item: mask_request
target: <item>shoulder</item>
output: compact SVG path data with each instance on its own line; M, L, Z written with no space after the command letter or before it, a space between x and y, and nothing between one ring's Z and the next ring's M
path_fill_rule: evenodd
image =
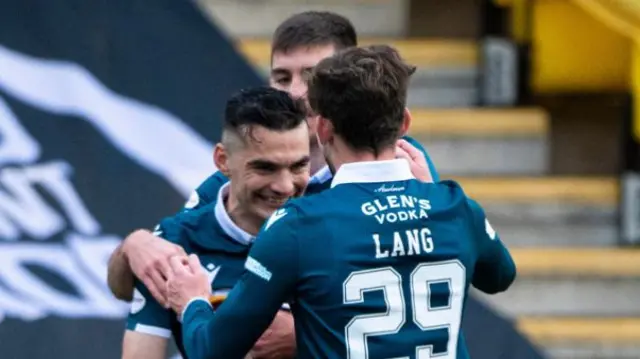
M209 231L215 225L214 210L215 203L209 203L190 211L183 211L173 216L164 218L156 228L154 234L159 236L169 241L183 246L193 241L192 237L196 236L203 231Z
M427 192L433 197L448 201L461 201L467 198L463 188L458 182L451 180L445 180L434 183L425 183L415 179L412 183L412 187L415 192L415 190Z
M216 171L198 186L191 194L184 207L186 209L196 209L207 204L215 202L218 194L218 192L223 185L228 182L228 178L218 171Z

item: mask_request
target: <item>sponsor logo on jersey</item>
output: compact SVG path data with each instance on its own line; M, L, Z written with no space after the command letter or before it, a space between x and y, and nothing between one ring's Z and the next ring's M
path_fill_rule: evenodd
M279 209L271 215L267 221L267 222L264 229L267 230L275 223L287 215L287 213L286 209Z
M198 192L194 190L190 195L188 201L185 203L184 208L187 209L191 209L197 207L200 202L200 198Z
M212 263L210 263L205 266L203 266L203 268L207 274L208 279L210 284L213 285L214 282L221 268L221 266L216 266Z
M248 257L245 263L245 269L263 279L269 282L273 274L259 262L252 257Z
M485 219L485 229L487 234L491 240L495 240L496 238L496 232L493 228L488 220L489 219Z
M132 298L130 313L132 314L136 314L138 313L143 309L146 304L146 299L138 289L135 289L133 295L133 300Z

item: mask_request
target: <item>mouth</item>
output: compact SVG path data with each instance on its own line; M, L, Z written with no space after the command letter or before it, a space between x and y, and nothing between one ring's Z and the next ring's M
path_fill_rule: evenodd
M271 196L259 194L256 194L257 198L261 201L268 205L268 206L276 209L281 207L282 206L288 201L289 197Z

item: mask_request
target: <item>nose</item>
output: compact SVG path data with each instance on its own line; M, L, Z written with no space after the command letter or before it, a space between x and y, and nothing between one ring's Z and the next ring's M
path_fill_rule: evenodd
M279 196L284 197L290 197L294 195L296 187L294 181L294 177L290 173L286 171L282 171L274 180L271 184L270 188L272 192L273 192Z
M295 76L291 83L289 90L290 96L296 99L300 99L301 98L306 100L306 99L308 88L306 81L303 80L301 76Z

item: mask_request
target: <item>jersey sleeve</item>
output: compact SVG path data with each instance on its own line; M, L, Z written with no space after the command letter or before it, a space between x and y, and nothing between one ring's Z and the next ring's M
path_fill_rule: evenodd
M478 257L475 268L472 283L476 288L486 293L491 294L506 291L516 278L516 266L508 250L502 242L487 218L485 212L479 204L473 200L469 200L474 223L474 227L476 234Z
M432 178L434 182L439 182L440 178L435 166L427 151L422 144L413 138L409 136L403 136L404 141L405 140L422 152L424 155L430 171Z
M134 294L129 315L126 322L126 329L137 332L167 338L171 337L171 321L173 313L170 309L166 309L159 303L155 299L150 292L142 282L136 278L134 284ZM182 230L173 217L170 217L163 220L155 229L154 234L175 243L179 243Z
M220 172L216 172L210 176L203 182L191 193L189 198L185 204L183 209L190 210L195 210L205 205L216 201L218 193L223 184L224 185L229 179Z
M295 234L299 218L293 208L284 208L277 211L267 220L250 251L245 264L245 272L226 299L214 312L209 303L203 300L195 300L188 304L182 316L182 332L185 351L189 359L208 358L239 358L244 356L270 324L283 303L293 292L299 276L298 244Z

